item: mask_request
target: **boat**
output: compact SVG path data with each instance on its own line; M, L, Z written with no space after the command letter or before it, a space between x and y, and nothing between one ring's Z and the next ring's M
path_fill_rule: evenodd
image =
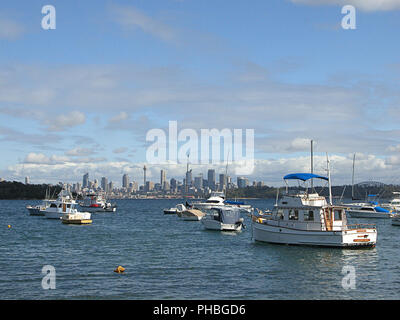
M177 216L186 221L199 221L204 217L206 213L198 209L190 207L187 207L183 204L179 204L176 206L177 210Z
M368 225L364 224L350 225L347 222L345 207L332 204L332 200L329 168L328 171L328 178L311 173L297 173L287 175L283 178L286 184L286 193L281 197L277 201L270 217L260 217L256 215L252 215L252 229L254 241L282 244L307 245L326 247L356 248L361 247L375 247L377 238L377 231L375 225ZM311 179L322 179L328 181L330 198L329 204L325 198L312 190L309 194L307 187L305 191L291 194L288 190L287 180L300 180L305 182Z
M34 206L30 205L26 206L26 208L29 212L29 215L36 216L44 216L44 212L50 205L54 200L49 199L50 193L49 195L49 190L46 190L46 194L45 199L42 200L42 204Z
M379 206L378 202L374 201L369 201L362 203L349 203L344 205L347 207L346 211L348 215L352 218L369 218L388 219L393 216L393 212L380 206Z
M87 194L83 201L79 202L80 207L89 212L115 212L116 210L116 204L112 204L108 202L107 201L105 195L101 193L94 193L90 194Z
M68 213L78 211L74 208L77 204L75 200L73 198L71 193L67 190L63 188L59 194L57 199L54 201L52 201L48 207L41 210L40 209L41 213L44 213L45 217L49 219L60 219L64 213Z
M390 218L392 215L391 210L381 207L378 202L373 199L378 197L375 195L368 195L366 200L363 202L341 203L341 205L347 207L346 211L350 218ZM352 182L352 201L358 200L362 199L356 199L354 195L354 185L355 157L355 153L353 157Z
M26 208L29 212L29 215L34 216L44 216L45 214L44 215L45 210L49 207L54 200L46 199L45 198L42 202L42 204L34 206L30 205L26 206Z
M177 206L173 207L172 207L168 209L166 208L163 210L164 214L177 214L178 210Z
M382 203L381 206L383 208L393 212L400 212L400 192L393 192L394 196L390 201L389 203Z
M91 217L91 213L87 212L78 212L77 209L72 209L67 213L63 214L61 219L63 224L88 224L92 223Z
M210 210L211 208L222 207L237 207L244 211L250 211L252 207L250 207L252 206L244 203L245 202L240 202L231 200L227 200L226 201L224 192L213 192L208 199L204 202L192 202L191 206L200 210Z
M240 217L240 209L238 208L220 207L222 208L213 208L203 217L201 221L205 228L210 230L231 231L241 231L244 225L243 223L244 219Z
M400 226L400 214L398 213L397 213L393 215L391 219L391 224L396 226Z

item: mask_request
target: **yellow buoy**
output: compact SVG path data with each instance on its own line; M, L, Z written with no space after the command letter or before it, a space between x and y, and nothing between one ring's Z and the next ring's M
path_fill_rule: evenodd
M126 269L121 266L118 266L114 271L114 272L119 273L123 273L125 270Z
M11 227L11 225L8 225L9 230Z

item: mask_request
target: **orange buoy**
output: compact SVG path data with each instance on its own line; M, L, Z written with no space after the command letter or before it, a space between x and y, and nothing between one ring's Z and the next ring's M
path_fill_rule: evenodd
M119 273L123 273L125 270L126 269L121 266L118 266L114 271L114 272Z

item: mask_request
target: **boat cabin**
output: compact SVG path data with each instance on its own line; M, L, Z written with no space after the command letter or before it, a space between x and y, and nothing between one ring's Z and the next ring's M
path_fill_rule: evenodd
M328 205L324 197L322 197L315 193L311 194L284 195L274 209L271 217L279 226L303 230L328 231L334 231L341 230L347 225L347 221L345 211L345 207L335 206Z

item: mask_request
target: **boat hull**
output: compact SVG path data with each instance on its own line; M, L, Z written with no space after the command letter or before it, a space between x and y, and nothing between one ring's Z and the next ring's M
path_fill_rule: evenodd
M253 222L253 237L255 241L284 244L305 245L329 247L374 247L376 244L377 234L375 229L354 229L335 231L311 231L292 229L280 226L270 225L263 223Z
M398 218L392 218L391 223L393 224L391 225L400 226L400 219Z
M352 218L368 218L383 219L387 219L391 218L392 214L391 213L381 212L371 212L360 210L347 210L346 213Z
M54 212L46 210L44 214L47 219L61 219L62 215L62 212Z
M201 220L201 221L205 228L209 230L228 231L241 231L242 229L242 224L241 222L234 224L226 224L216 220L205 218Z
M176 214L177 212L176 208L175 210L171 209L165 209L163 210L164 214Z
M40 208L31 207L27 207L27 209L29 213L29 215L34 216L43 216L45 215L43 211L40 210Z
M87 212L93 213L100 212L114 212L116 211L116 207L108 207L110 208L102 207L96 207L84 206L80 206L81 208Z
M66 220L62 219L62 223L65 224L91 224L92 222L92 220L90 219L84 219Z

